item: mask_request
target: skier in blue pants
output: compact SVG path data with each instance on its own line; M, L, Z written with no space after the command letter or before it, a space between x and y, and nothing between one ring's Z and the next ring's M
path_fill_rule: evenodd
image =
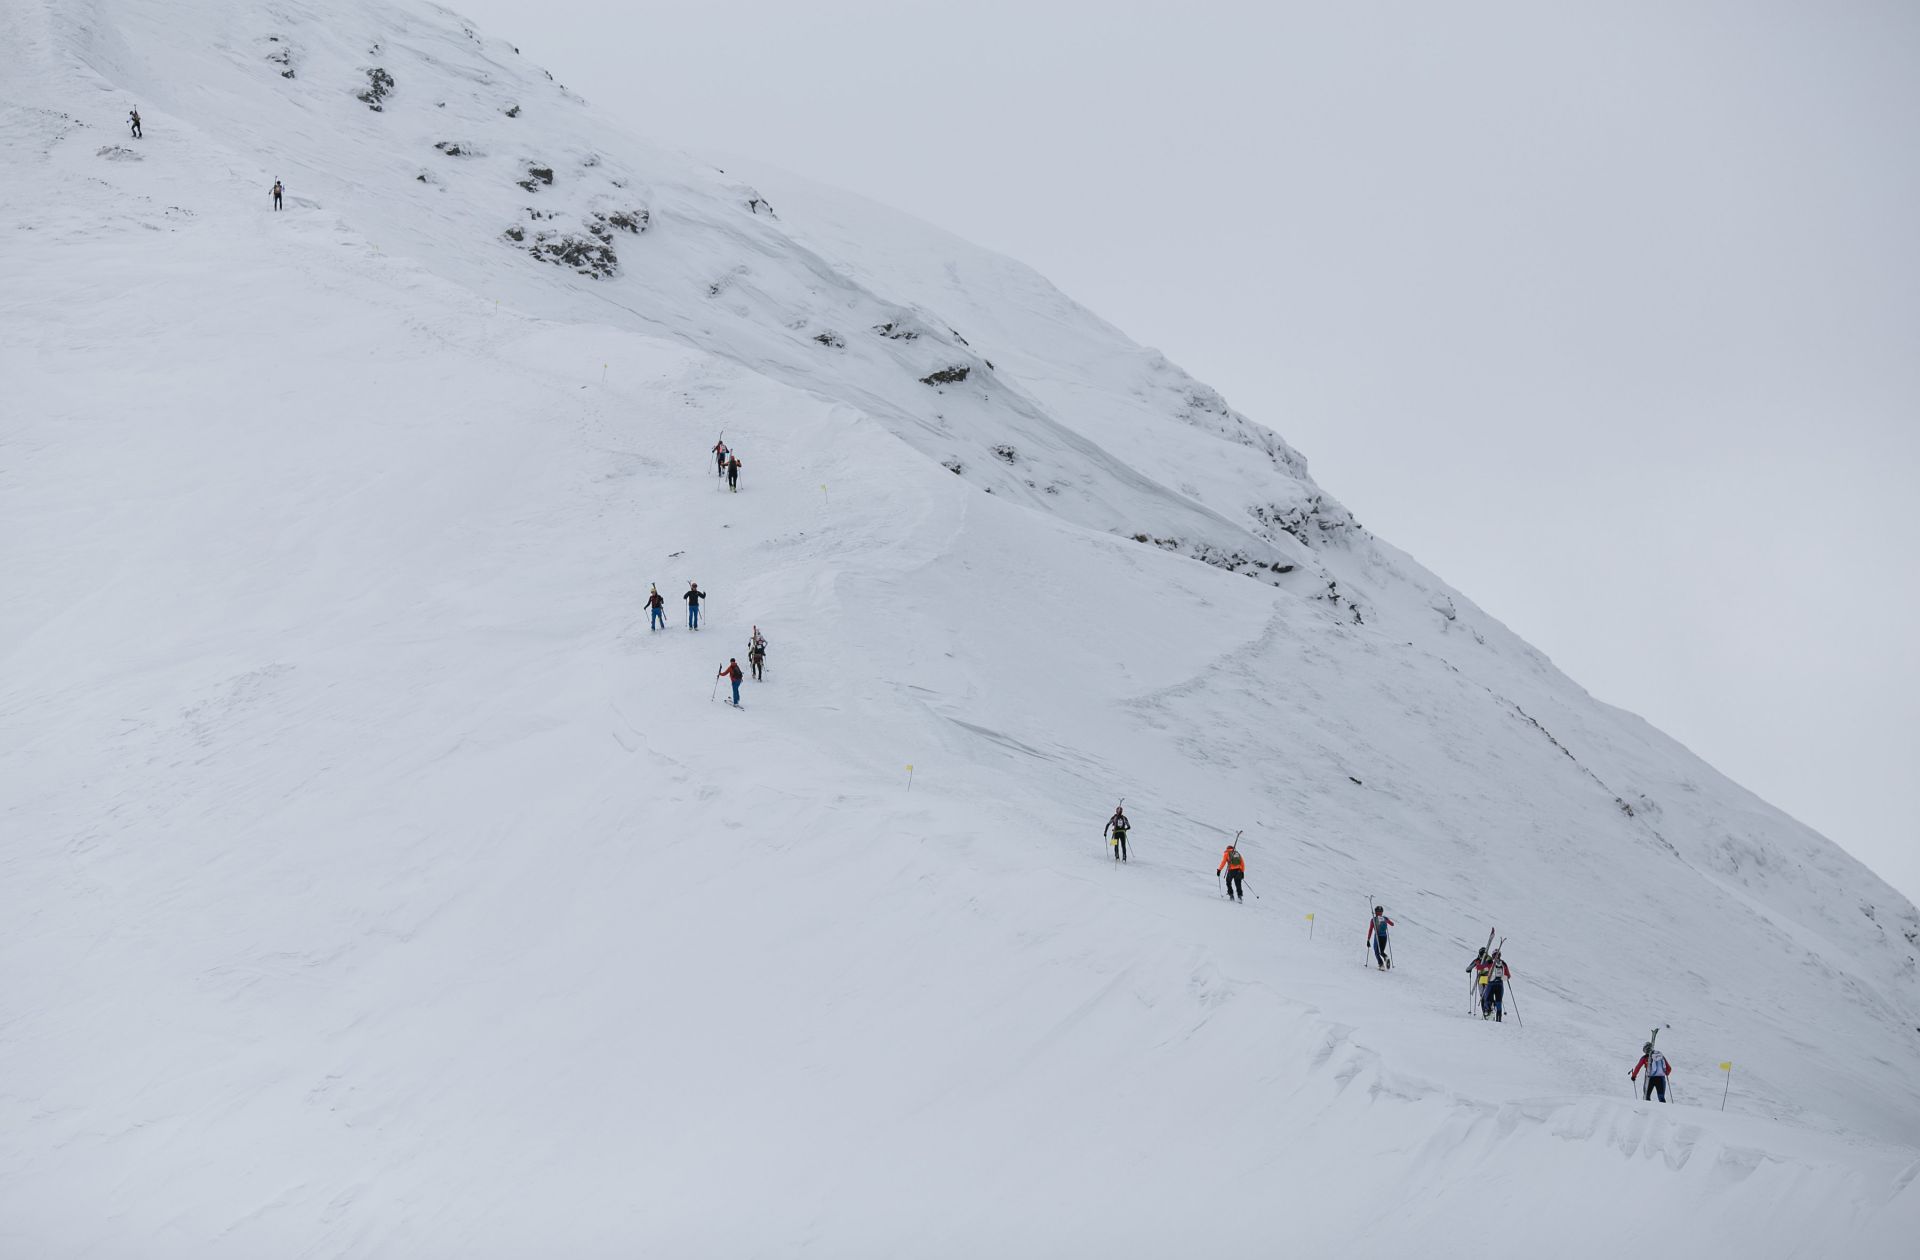
M1392 964L1388 946L1389 929L1393 926L1393 921L1385 915L1383 906L1376 905L1369 929L1367 943L1371 945L1376 961L1377 970L1388 970Z
M697 587L697 583L690 582L689 590L683 597L688 605L689 629L696 631L699 627L699 602L707 595Z
M652 586L646 604L649 610L650 630L656 630L663 629L665 624L664 613L664 600L657 590L657 586Z
M727 678L731 682L732 698L731 702L736 708L740 707L740 693L743 677L743 672L736 658L730 658L728 665L720 671L718 676Z

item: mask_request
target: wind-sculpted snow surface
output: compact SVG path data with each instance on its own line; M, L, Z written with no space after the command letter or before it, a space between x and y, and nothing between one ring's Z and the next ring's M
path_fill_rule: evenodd
M1596 702L1461 595L1361 528L1282 440L1010 261L787 175L724 173L630 137L498 41L436 8L95 2L0 9L9 64L0 113L0 444L0 969L0 1255L1262 1255L1362 1246L1430 1255L1898 1255L1920 1225L1916 911L1866 870L1633 717ZM1463 966L1492 923L1507 937L1522 1024L1470 1017ZM1640 1103L1625 1074L1652 1025L1675 1062L1675 1106ZM739 713L709 697L756 622L773 645ZM1392 973L1363 965L1365 911L1379 900L1398 921ZM1213 865L1239 829L1251 864L1245 904L1220 899ZM1135 821L1130 862L1116 864L1097 833L1120 795ZM721 432L745 460L740 493L726 494L707 453ZM694 580L710 593L699 635L684 630L677 597ZM677 615L650 632L640 601L656 581Z

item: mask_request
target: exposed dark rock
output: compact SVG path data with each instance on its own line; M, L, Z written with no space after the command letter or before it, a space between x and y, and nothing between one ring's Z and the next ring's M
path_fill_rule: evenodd
M528 249L532 256L555 265L568 267L580 274L596 279L608 278L617 273L618 267L617 255L611 246L602 241L565 234L541 233Z
M510 239L516 242L524 241L525 237L525 232L518 224L509 226L506 230L504 234Z
M643 209L629 211L618 211L609 213L604 216L606 222L613 227L634 234L644 233L650 225L650 211Z
M956 475L961 475L963 471L963 465L959 460L950 458L941 462L943 466Z
M470 147L464 147L456 142L448 141L442 141L435 144L435 149L450 157L476 156L474 152Z
M517 103L509 106L503 111L506 117L511 118L517 118L520 114L521 108Z
M367 71L369 86L357 94L357 98L375 112L383 112L382 102L391 95L396 85L393 76L381 67L374 67ZM372 51L375 55L379 47L376 43Z
M881 335L890 339L908 341L916 340L919 334L916 330L906 327L903 323L889 322L875 327L875 331Z
M1276 586L1275 577L1293 572L1296 566L1275 562L1263 561L1239 551L1224 552L1208 543L1186 543L1176 538L1162 538L1143 533L1132 534L1133 540L1192 558L1221 569L1260 579Z
M956 365L936 371L921 379L921 383L931 385L953 384L964 381L971 372L968 365Z
M1016 449L1009 445L1001 444L991 448L992 455L1010 465L1016 464L1018 457Z
M1308 546L1313 546L1317 540L1337 539L1347 531L1359 528L1357 520L1345 509L1328 506L1321 495L1315 495L1303 505L1284 507L1272 504L1256 505L1246 510L1261 524L1287 533Z
M829 331L814 335L813 340L831 348L844 348L845 341L836 334Z

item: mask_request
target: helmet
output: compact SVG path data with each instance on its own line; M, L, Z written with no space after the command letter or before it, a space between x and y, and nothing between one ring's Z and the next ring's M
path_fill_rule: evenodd
M1654 1047L1652 1042L1643 1043L1643 1053L1651 1053Z
M1383 906L1376 905L1374 908L1374 912L1376 915L1384 913Z
M1497 958L1501 957L1501 951L1499 948L1495 948L1492 952L1492 957Z

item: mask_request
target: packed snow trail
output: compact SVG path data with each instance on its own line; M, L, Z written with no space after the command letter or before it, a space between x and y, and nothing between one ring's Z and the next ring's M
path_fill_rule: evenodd
M345 5L311 21L259 6L96 2L6 10L24 56L7 82L0 141L0 374L14 385L0 438L1 965L14 980L0 1060L0 1254L609 1254L1265 1254L1352 1243L1480 1255L1490 1219L1516 1253L1830 1255L1908 1238L1920 1217L1909 906L1849 860L1631 717L1599 705L1439 581L1354 527L1270 539L1228 522L1244 499L1313 496L1298 457L1223 411L1164 412L1151 358L1011 264L808 189L767 188L782 220L744 211L731 184L636 143L438 12ZM612 280L578 278L504 243L500 217L568 187L480 192L479 175L531 159L647 175L657 216ZM964 294L971 347L1010 383L979 406L900 374ZM1489 919L1511 940L1528 1021L1493 1025L1462 1011L1458 984ZM1130 536L1184 522L1296 560L1293 574L1235 574ZM913 312L926 332L904 344L847 319L844 356L790 323L812 303ZM710 699L715 668L759 625L776 641L775 667L735 714ZM1650 1022L1670 1023L1676 1105L1640 1104L1625 1074ZM353 97L376 39L398 87L378 115ZM708 302L706 284L744 265L786 296ZM1212 866L1243 830L1247 902L1224 905ZM1395 918L1391 973L1357 949L1372 904ZM1058 494L1030 454L1051 444L1090 457ZM751 471L730 495L708 451L722 431ZM1124 793L1131 854L1115 864L1099 824ZM695 635L674 600L690 581L711 593ZM1725 1058L1741 1065L1726 1115L1706 1096ZM455 134L491 154L462 163L425 143ZM648 584L668 597L668 629L647 629ZM133 150L119 118L137 103L147 134Z

